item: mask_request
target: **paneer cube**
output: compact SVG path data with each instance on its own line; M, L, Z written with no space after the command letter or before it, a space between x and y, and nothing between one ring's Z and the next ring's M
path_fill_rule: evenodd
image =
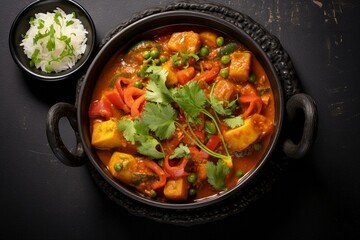
M203 44L203 45L215 48L216 47L217 47L216 41L217 37L217 34L213 32L208 31L204 31L199 34L200 36L201 41Z
M126 139L124 138L122 133L118 130L117 129L117 123L115 119L111 118L110 120L100 122L96 122L93 126L92 138L91 141L92 145L98 148L102 148L107 149L107 148L126 147L128 143Z
M229 77L235 80L235 81L244 82L248 80L250 71L251 63L251 53L248 52L236 51L235 52L231 54L231 62L229 68Z
M192 31L187 31L183 32L177 32L172 34L168 42L168 48L173 51L178 52L182 52L195 53L200 49L201 43L201 42L199 34Z
M186 200L188 196L188 194L189 184L185 178L186 177L182 177L182 178L173 179L169 179L166 184L164 188L164 194L167 199L175 200L179 201L180 200Z
M223 79L220 79L216 84L213 91L213 96L217 97L220 101L221 100L229 101L233 94L234 90L234 84L231 82L227 80Z
M258 114L254 114L251 118L245 119L244 124L242 126L229 130L224 133L224 138L230 150L239 151L243 150L256 141L259 137L268 133L272 131L273 125L271 121L262 115Z

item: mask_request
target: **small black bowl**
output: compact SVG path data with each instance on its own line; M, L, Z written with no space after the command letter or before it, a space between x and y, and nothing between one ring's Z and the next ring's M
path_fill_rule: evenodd
M26 7L18 14L11 27L9 37L9 45L12 57L18 66L28 74L37 79L44 81L56 81L66 79L71 75L78 72L87 62L90 58L95 47L96 41L96 33L95 26L88 12L79 4L71 0L66 1L60 0L49 0L45 1L39 0L32 3ZM22 41L22 35L24 35L30 27L29 21L31 17L34 17L36 13L41 13L52 12L58 7L65 11L68 14L75 12L76 17L81 21L88 33L85 53L83 55L72 68L56 73L47 73L39 69L34 66L30 66L30 60L24 52L23 47L19 45Z

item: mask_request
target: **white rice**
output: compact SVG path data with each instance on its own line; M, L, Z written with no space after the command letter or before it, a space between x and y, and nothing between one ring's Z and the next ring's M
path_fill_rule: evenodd
M79 19L78 20L74 14L66 14L62 9L58 8L52 12L54 13L39 13L35 14L35 18L30 21L30 28L26 33L20 45L23 46L24 52L30 60L30 64L40 69L45 72L59 72L73 67L77 61L81 58L86 49L87 33L88 33ZM50 34L53 26L54 34ZM65 38L70 43L66 44ZM44 34L48 36L38 38L40 36L44 36ZM54 43L51 39L56 41Z

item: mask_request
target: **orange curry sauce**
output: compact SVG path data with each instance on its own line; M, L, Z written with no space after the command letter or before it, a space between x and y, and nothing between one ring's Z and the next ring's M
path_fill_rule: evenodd
M89 108L90 128L92 143L99 157L114 177L148 197L158 201L173 202L190 202L213 195L221 191L234 187L241 177L257 165L269 144L274 122L274 98L269 81L263 68L252 53L248 51L244 45L220 33L205 29L191 27L159 35L155 34L134 45L129 49L118 52L108 61L97 82ZM162 85L158 83L164 76L166 89L174 96L183 88L191 83L200 88L206 98L205 108L216 120L220 133L210 117L200 112L194 121L190 119L186 111L173 101L169 103L151 98L154 92L158 92ZM153 108L161 104L161 108L171 107L175 113L175 129L166 137L159 137L155 130L157 126L150 126L152 118L160 115L151 116L150 104ZM212 162L215 167L220 158L206 153L193 141L196 137L206 146L214 134L217 144L208 147L213 151L223 155L230 155L227 160L222 161L223 167L230 171L223 179L225 186L212 185L208 178L215 178L211 174L207 163ZM133 127L143 119L150 127L147 132L155 146L151 151L155 150L157 156L139 151L139 145L150 149L152 145ZM228 112L223 115L215 111L210 103L211 97ZM180 145L186 148L184 154L177 157L172 155ZM241 121L231 127L224 119L236 118ZM187 119L191 122L192 136ZM221 139L226 142L225 147Z

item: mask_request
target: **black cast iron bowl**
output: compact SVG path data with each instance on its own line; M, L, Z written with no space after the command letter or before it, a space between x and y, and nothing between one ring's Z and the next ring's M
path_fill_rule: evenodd
M75 106L67 103L58 103L51 107L48 114L47 133L49 144L57 158L65 164L71 166L80 166L89 160L94 167L106 181L118 191L139 203L162 209L195 209L218 203L237 192L254 178L268 160L275 148L280 148L287 157L297 159L305 156L312 145L316 127L316 107L312 98L305 93L297 93L287 99L283 92L283 85L269 57L259 44L244 31L232 23L216 16L201 12L186 10L177 10L156 13L135 21L114 34L101 48L86 73ZM255 168L249 171L234 188L211 197L188 203L170 203L158 202L143 196L116 180L97 156L94 149L91 145L89 128L88 109L95 84L103 68L113 54L120 49L125 49L134 43L142 39L145 33L155 29L166 29L181 25L201 26L216 30L232 37L243 43L249 50L253 52L264 68L270 81L274 95L275 107L275 126L271 141L262 158ZM300 141L295 144L290 138L280 143L279 138L285 117L291 120L298 112L302 112L304 117L303 130ZM63 116L68 118L74 130L78 140L78 146L73 153L64 146L59 133L59 121Z
M37 0L24 8L16 17L11 27L9 35L9 46L11 54L16 64L28 75L38 80L45 81L58 81L66 79L74 75L79 73L90 60L96 44L96 33L95 26L90 15L88 13L81 5L74 1L70 0L46 0L48 1L41 0ZM20 46L23 37L30 27L29 21L31 17L33 17L38 13L53 12L56 8L60 8L68 14L75 13L76 18L80 20L87 31L87 35L86 50L80 59L76 62L74 66L69 69L56 73L47 73L30 65L30 60L26 55L22 46Z

